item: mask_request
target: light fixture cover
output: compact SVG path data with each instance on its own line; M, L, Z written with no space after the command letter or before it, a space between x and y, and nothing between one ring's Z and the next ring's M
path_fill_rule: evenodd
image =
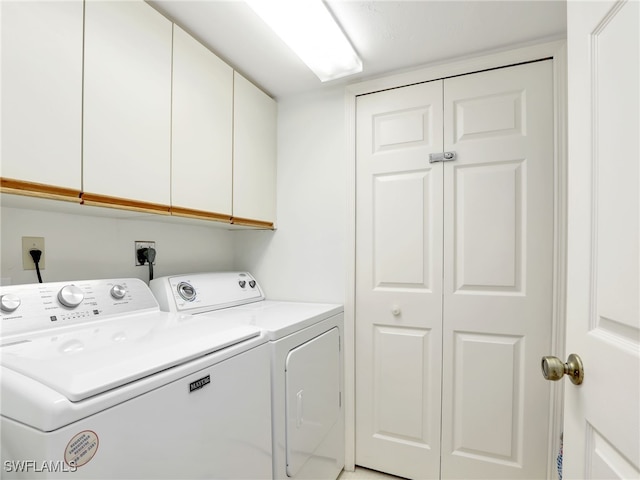
M323 82L339 78L361 72L363 68L361 60L351 45L344 33L338 25L322 0L244 0L302 60Z

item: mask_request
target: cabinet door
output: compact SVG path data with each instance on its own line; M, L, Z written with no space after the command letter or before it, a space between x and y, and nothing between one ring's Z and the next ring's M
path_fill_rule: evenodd
M249 219L267 222L275 222L276 210L275 190L276 186L276 102L235 71L234 78L234 157L233 180L233 216L243 219Z
M231 215L232 191L232 155L233 69L178 26L174 24L173 51L172 139L172 173L171 180L172 206Z
M1 2L2 34L2 177L80 190L81 186L82 48L83 3L79 0L62 2Z
M83 191L96 194L168 205L170 200L171 59L172 23L142 0L122 2L102 1L87 1L85 7L85 39L83 175Z

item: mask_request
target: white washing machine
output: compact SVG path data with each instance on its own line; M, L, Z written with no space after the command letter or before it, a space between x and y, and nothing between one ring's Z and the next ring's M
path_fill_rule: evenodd
M163 310L191 314L208 319L212 322L225 321L261 328L267 336L272 349L271 368L272 395L273 477L279 479L336 479L344 465L343 353L342 346L344 315L342 305L288 302L266 300L254 277L245 272L219 272L156 278L149 284Z
M212 322L200 317L162 312L148 286L138 279L117 279L0 287L1 326L0 341L0 410L2 478L149 479L171 478L242 479L272 477L271 394L269 378L270 344L261 329L247 324Z

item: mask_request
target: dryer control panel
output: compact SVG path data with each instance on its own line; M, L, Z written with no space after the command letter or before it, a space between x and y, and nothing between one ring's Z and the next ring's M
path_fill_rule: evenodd
M161 277L154 279L150 282L150 287L162 310L170 312L202 313L264 300L263 292L253 276L247 272L213 272L167 277Z
M1 315L0 334L3 338L15 334L55 328L66 325L77 324L104 318L148 311L159 311L158 305L148 286L141 280L133 278L124 279L88 280L69 282L57 282L7 286L0 287L0 311Z

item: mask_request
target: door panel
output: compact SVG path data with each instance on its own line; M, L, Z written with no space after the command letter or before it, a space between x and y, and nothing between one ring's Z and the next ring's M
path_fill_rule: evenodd
M317 450L338 420L341 412L340 365L340 336L338 328L333 329L291 350L287 356L285 385L286 395L286 443L287 475L294 478L310 457L318 454Z
M431 198L430 189L432 178L430 170L422 170L417 172L378 174L373 176L373 207L374 281L374 289L395 288L429 290L432 280L429 275L431 268L430 261L433 257L433 252L428 249L429 243L425 241L430 237L432 228L423 213L429 211ZM407 209L406 205L421 205L416 209ZM389 255L389 252L403 252L403 255Z
M454 170L455 180L455 219L456 243L453 256L456 294L489 292L500 293L522 293L523 283L523 190L526 177L524 160L518 160L460 166Z
M565 385L564 477L572 479L611 478L640 478L640 236L640 146L638 142L640 127L640 4L634 1L575 4L568 2L569 144L567 311L567 353L578 353L584 362L585 378L581 386Z
M554 151L552 62L544 61L445 80L444 95L445 151L457 151L457 160L444 165L444 289L442 478L544 478L546 474L550 397L550 388L539 373L539 358L551 343L554 203L553 188Z
M524 112L522 108L523 92L518 90L511 92L507 91L502 93L483 95L454 101L453 107L454 119L454 136L456 142L469 141L513 135L522 136L525 124Z
M454 375L456 396L453 408L453 444L455 454L476 459L480 461L519 465L522 459L523 428L522 424L524 411L522 376L524 345L522 337L463 333L456 333L454 337L455 353ZM487 370L500 373L501 381L488 389L485 380ZM441 478L448 478L445 473Z
M437 477L439 472L442 281L442 164L429 164L429 153L442 152L442 82L438 81L360 97L357 101L357 163L356 330L356 460L359 465L408 477Z
M377 326L374 335L374 390L373 394L374 410L373 418L378 438L385 437L389 442L411 443L418 447L427 444L432 436L427 416L423 415L424 410L429 410L429 406L424 404L434 380L421 366L424 358L430 358L429 344L431 339L429 330ZM391 358L397 359L391 363L387 360Z

